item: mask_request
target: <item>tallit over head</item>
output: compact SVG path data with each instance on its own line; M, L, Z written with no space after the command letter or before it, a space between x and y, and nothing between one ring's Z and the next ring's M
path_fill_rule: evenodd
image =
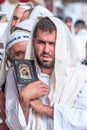
M75 44L75 42L69 30L65 24L62 21L55 17L48 17L55 25L57 29L57 33L55 49L55 65L53 73L51 76L51 82L50 91L48 96L50 101L51 106L52 105L56 102L56 103L67 104L72 106L74 103L76 99L77 95L79 91L81 82L85 81L87 78L87 74L85 66L80 65L80 63L77 51ZM31 43L31 44L28 44L28 45L25 58L28 59L32 59L35 57L32 57L34 52L32 47L32 37L29 39L29 43Z
M77 52L76 45L75 47L75 42L68 28L62 21L55 17L48 17L55 25L57 29L57 34L55 48L55 63L54 70L51 76L50 83L50 88L48 96L50 102L50 106L53 106L55 102L56 103L66 105L66 104L70 106L71 107L73 106L77 98L77 96L79 92L81 83L86 81L87 79L87 67L81 65L79 59ZM42 123L41 116L33 112L33 121L31 130L41 130L42 126L43 128ZM26 51L25 59L35 59L36 61L33 48L32 43L32 35L30 39L29 38L29 43ZM48 130L51 128L49 120L47 122L47 126L46 126ZM35 61L36 65L36 69L38 67L37 63ZM33 36L33 32L32 30L32 34Z
M7 40L7 39L10 34L11 26L13 15L12 13L12 15L9 22L7 27L6 28L4 33L3 36L5 43L8 41ZM23 3L19 2L19 4L18 2L14 10L18 7L25 9L25 10L33 8L34 6L32 2ZM6 45L7 44L5 44L5 45Z
M39 5L35 7L34 8L31 13L29 17L30 18L21 22L17 25L16 26L15 30L17 28L22 29L22 28L28 31L31 31L33 27L33 26L39 19L40 18L48 16L53 16L53 14L46 8L42 6Z

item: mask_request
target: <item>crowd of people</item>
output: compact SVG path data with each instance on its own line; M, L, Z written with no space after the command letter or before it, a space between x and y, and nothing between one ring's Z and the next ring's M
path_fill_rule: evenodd
M39 3L34 3L31 1L24 3L18 3L14 10L10 21L8 21L8 25L2 36L0 40L0 130L87 130L87 125L86 121L87 115L87 70L87 42L86 33L87 35L86 25L84 21L80 19L76 21L73 26L73 21L71 17L67 17L63 20L57 17L45 7ZM26 84L22 83L21 85L17 84L15 77L15 70L13 63L16 58L18 61L22 61L22 66L24 62L31 60L34 61L37 75L38 79ZM32 75L33 71L31 68L30 74ZM75 30L73 35L72 27Z

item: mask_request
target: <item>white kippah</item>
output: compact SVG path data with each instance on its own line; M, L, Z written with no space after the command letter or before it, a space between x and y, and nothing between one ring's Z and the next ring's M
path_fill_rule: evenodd
M9 50L12 46L18 42L24 41L28 41L29 39L30 32L29 34L29 32L21 31L14 31L8 38L6 46L6 50Z

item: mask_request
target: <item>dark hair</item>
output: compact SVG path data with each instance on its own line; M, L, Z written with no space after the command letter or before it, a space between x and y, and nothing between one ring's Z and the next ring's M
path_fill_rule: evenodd
M56 27L54 23L48 18L47 17L45 18L41 18L40 20L36 25L33 32L33 36L35 39L37 35L37 31L38 29L44 31L44 32L49 31L51 33L54 31L56 31Z
M80 27L78 26L86 27L85 21L81 20L77 20L74 25L74 27Z
M64 23L71 22L72 22L72 18L70 17L66 17L64 21L66 22Z

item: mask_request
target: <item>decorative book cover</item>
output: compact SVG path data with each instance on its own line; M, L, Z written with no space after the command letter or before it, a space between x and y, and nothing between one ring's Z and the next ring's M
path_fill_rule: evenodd
M36 69L34 60L29 60L23 59L25 60L14 59L13 62L14 72L17 85L18 84L22 85L26 85L37 80L38 80Z

